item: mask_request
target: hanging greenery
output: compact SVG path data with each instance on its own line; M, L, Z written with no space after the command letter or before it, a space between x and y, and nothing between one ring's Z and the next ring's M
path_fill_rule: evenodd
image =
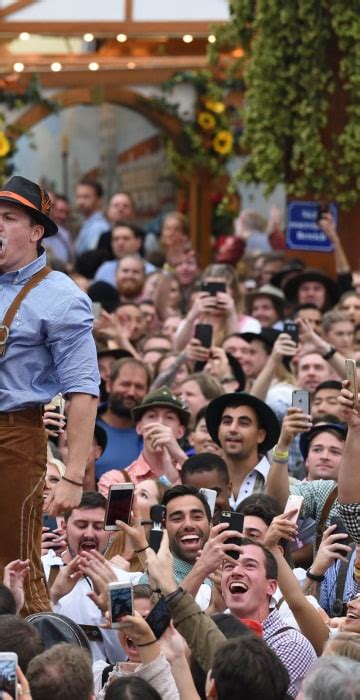
M59 104L52 100L44 97L38 76L33 75L25 88L21 89L17 84L17 77L13 76L9 76L0 80L0 183L12 174L13 168L12 160L17 150L17 140L20 135L27 134L26 130L18 126L15 121L11 120L10 114L21 109L26 106L41 104L45 106L52 112L57 112L59 109Z
M219 60L220 52L237 50L244 55L231 62L230 75L242 73L245 83L244 107L241 115L244 127L241 144L249 156L239 175L240 179L248 183L264 183L268 194L281 182L290 195L335 199L348 208L359 199L360 187L360 14L357 3L345 3L341 0L230 0L231 21L215 30L216 42L210 49L210 58L214 64Z

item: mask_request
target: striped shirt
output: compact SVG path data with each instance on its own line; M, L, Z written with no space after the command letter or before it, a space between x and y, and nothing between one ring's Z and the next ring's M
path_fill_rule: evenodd
M325 573L325 578L321 585L319 602L321 607L331 616L334 616L333 606L337 598L337 585L339 572L343 562L336 560L327 570ZM360 593L360 583L357 583L354 579L354 566L356 555L356 551L354 550L350 559L347 569L342 596L343 602L347 602ZM338 612L336 616L340 615Z

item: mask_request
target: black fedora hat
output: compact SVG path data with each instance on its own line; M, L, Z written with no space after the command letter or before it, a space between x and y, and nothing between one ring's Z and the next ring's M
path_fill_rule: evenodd
M215 443L221 446L218 436L218 431L224 409L228 406L238 406L245 405L251 407L256 413L262 426L266 431L266 435L264 441L258 445L262 452L266 452L272 448L278 440L280 433L280 427L279 422L275 414L272 410L266 403L254 396L245 392L236 392L223 395L211 401L207 408L205 418L208 431L211 437Z
M294 276L303 272L306 266L302 260L298 258L293 259L288 261L283 267L281 271L272 276L270 283L272 285L279 288L283 288L284 282L286 285L287 279L287 275L289 279Z
M341 291L337 283L327 275L320 270L309 268L289 280L285 285L283 291L288 301L292 303L297 303L297 295L300 285L309 281L313 281L321 283L325 288L329 298L331 306L334 306L339 300L341 295Z
M28 214L38 223L44 226L44 237L52 236L58 232L58 228L54 221L50 218L51 201L49 196L45 190L39 185L21 176L14 176L6 183L0 193L0 201L5 201L20 205L27 210Z

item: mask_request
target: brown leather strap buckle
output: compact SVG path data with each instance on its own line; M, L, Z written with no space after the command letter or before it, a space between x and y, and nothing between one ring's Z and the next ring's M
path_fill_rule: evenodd
M9 328L5 325L1 324L3 325L0 325L0 346L5 346L9 336Z

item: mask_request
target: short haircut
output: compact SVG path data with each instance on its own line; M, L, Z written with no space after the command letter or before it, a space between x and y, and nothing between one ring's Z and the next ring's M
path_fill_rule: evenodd
M342 388L342 385L340 381L334 380L327 380L318 384L314 392L314 397L320 390L331 389L337 390L340 392Z
M93 179L87 178L82 178L78 183L78 185L87 186L91 187L95 192L98 198L102 198L104 194L104 190L102 185L100 182Z
M211 453L202 453L197 455L193 455L184 462L181 469L181 478L183 483L190 474L216 471L226 483L229 483L229 473L225 461L218 455Z
M145 584L137 584L133 586L133 593L134 599L149 599L149 600L153 598L153 591L150 586L151 585Z
M276 560L272 552L259 542L251 540L250 538L242 537L241 540L241 547L252 545L250 546L255 546L262 550L264 557L264 562L266 578L273 580L277 580L278 576L278 568Z
M225 391L219 380L212 376L199 372L188 375L181 383L181 386L188 382L192 381L196 382L200 389L204 397L210 401L223 395Z
M123 220L117 220L112 226L112 232L117 228L121 227L130 229L132 232L135 238L140 239L142 240L144 237L144 233L140 227L139 227L135 224L131 222Z
M302 684L303 700L332 700L357 700L360 696L360 663L347 658L339 656L321 656L314 664L307 674Z
M117 678L110 683L106 690L105 696L105 700L161 700L161 697L157 690L145 680L134 673L133 673L128 676Z
M346 321L351 322L345 315L344 317L344 312L338 309L331 309L324 314L322 318L322 327L325 333L327 333L331 330L332 326L338 323Z
M14 615L16 614L16 602L14 597L10 589L4 584L0 582L0 616L5 614Z
M148 365L142 361L135 358L130 357L128 358L123 358L116 361L112 366L110 374L110 382L114 382L119 375L123 367L130 364L139 368L143 369L146 375L147 383L147 389L149 388L152 381L152 376L151 371Z
M242 636L229 640L216 651L211 670L211 676L215 681L218 700L228 700L232 697L241 697L253 700L284 700L290 681L288 672L281 660L269 646L261 639L254 635L249 636Z
M296 306L293 312L293 317L295 318L298 314L299 311L309 309L315 310L319 312L321 315L321 312L319 308L316 304L309 302L301 304L300 304Z
M43 651L43 642L37 629L29 622L15 615L8 614L0 615L0 652L13 652L17 654L18 658L18 664L25 675L28 667L31 660Z
M336 439L345 443L346 437L343 432L334 428L330 428L325 425L322 427L319 423L315 426L319 429L313 435L309 437L308 444L308 450L311 445L315 438L316 438L323 433L328 433L335 437Z
M91 657L87 651L74 645L63 643L51 647L32 660L28 669L27 676L33 700L81 700L88 700L93 692L93 680L91 662Z
M107 500L101 493L94 491L87 491L83 493L83 494L79 505L72 509L65 512L64 517L65 522L67 522L72 514L73 510L82 509L103 508L105 511L107 504Z
M261 518L269 527L274 517L282 514L282 510L276 499L266 494L252 494L246 498L241 502L240 509L244 515L255 516Z
M167 506L170 501L176 498L187 496L193 496L197 498L202 504L204 508L206 516L209 522L212 520L210 508L208 503L205 497L198 489L193 486L189 485L176 485L166 491L163 497L162 502L163 505Z

